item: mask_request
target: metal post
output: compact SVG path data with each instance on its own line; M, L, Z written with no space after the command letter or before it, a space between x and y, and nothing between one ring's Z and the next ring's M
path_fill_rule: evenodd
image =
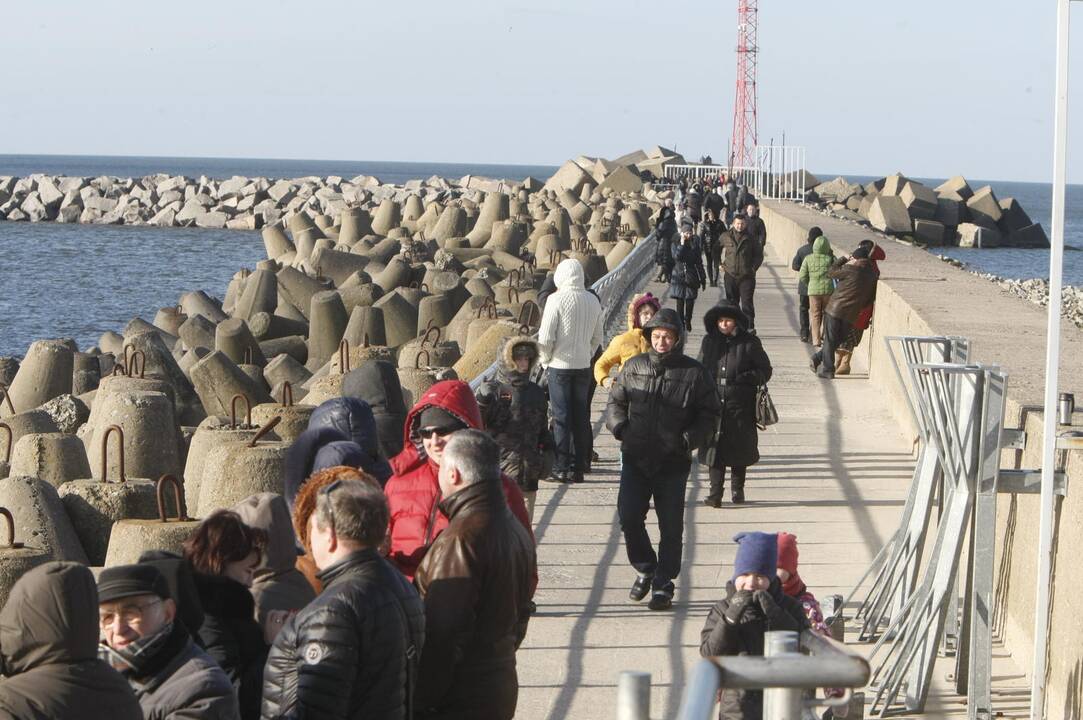
M1049 627L1051 572L1053 547L1055 444L1058 376L1060 353L1060 320L1062 304L1062 269L1064 240L1067 145L1067 124L1070 0L1057 0L1056 83L1055 96L1052 207L1052 223L1044 403L1039 532L1038 567L1036 585L1034 648L1030 720L1041 720L1044 716L1046 661Z
M763 695L763 720L802 720L803 692L800 688L786 688L775 687L765 689ZM785 631L770 631L765 634L765 657L772 658L791 655L800 655L799 636L797 632Z
M636 671L624 671L619 674L617 693L617 720L649 720L651 677L651 673Z

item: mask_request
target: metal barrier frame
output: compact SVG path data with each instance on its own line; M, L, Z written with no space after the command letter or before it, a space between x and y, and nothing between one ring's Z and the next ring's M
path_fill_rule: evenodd
M718 691L724 688L765 689L763 720L797 720L804 708L816 705L840 706L849 703L849 696L836 700L811 700L804 697L804 691L825 687L862 688L869 681L870 667L865 658L837 641L807 630L799 634L787 631L766 632L764 656L729 656L705 658L694 667L677 716L678 720L710 720L713 715Z

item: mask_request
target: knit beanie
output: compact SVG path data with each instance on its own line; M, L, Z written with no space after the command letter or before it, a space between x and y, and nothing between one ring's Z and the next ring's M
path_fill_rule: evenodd
M804 591L805 587L798 571L798 560L799 554L796 535L785 532L780 532L777 537L778 549L777 569L788 571L790 577L783 585L783 591L788 595L796 597Z
M754 532L738 533L733 540L739 545L734 563L734 578L751 573L763 575L769 578L774 578L777 570L778 546L777 534L772 533Z
M432 405L425 408L421 413L419 419L418 427L421 428L431 427L463 429L467 426L457 417L445 409L436 405Z

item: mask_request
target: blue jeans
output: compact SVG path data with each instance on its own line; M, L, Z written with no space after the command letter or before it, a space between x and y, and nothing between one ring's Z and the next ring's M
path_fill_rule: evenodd
M585 472L591 461L593 440L590 419L591 368L570 370L550 368L548 372L550 403L553 417L556 448L554 467L554 473Z
M633 459L625 459L622 465L618 498L618 512L629 561L639 574L652 577L652 590L671 589L673 580L679 575L683 550L683 524L687 483L690 469L687 460L677 462L653 472L644 471ZM660 537L656 553L646 529L645 522L652 497L657 517Z

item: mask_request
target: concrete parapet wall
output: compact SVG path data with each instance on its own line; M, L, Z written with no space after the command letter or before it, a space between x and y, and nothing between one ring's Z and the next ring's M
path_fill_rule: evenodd
M963 336L971 341L971 361L1001 366L1008 374L1007 427L1023 427L1028 434L1025 451L1004 451L1000 467L1037 469L1041 466L1046 310L1009 294L992 283L943 262L927 251L894 241L870 229L837 220L795 204L764 201L761 212L767 227L769 251L789 262L806 239L810 227L819 225L837 252L850 253L862 239L869 238L882 245L888 258L880 264L881 274L870 346L868 332L858 353L868 353L869 373L877 391L890 398L895 418L916 437L915 429L882 338L894 335ZM1063 464L1068 477L1068 494L1057 506L1052 619L1047 704L1047 717L1076 716L1080 711L1079 685L1083 684L1083 615L1078 612L1077 589L1083 586L1083 566L1073 560L1083 554L1083 489L1074 485L1083 481L1083 452L1068 452ZM1029 672L1032 667L1034 612L1039 516L1038 495L1000 495L998 507L996 630L1022 670ZM1066 321L1062 326L1060 389L1083 394L1083 332Z

